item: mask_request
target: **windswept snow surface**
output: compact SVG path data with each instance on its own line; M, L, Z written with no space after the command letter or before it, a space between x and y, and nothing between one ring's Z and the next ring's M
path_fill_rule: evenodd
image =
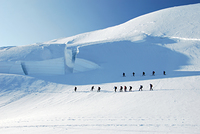
M169 8L141 16L131 20L123 24L105 29L47 42L40 44L16 47L4 47L0 48L0 132L4 134L36 134L53 134L57 133L62 134L71 133L75 134L82 133L92 134L97 133L122 134L136 134L147 133L154 134L167 133L174 134L181 133L198 134L200 131L200 82L200 17L200 4ZM62 71L63 69L61 62L65 55L64 48L76 48L79 52L76 57L73 72L63 75ZM20 62L25 62L29 65L28 72L33 71L27 75L20 75L23 71L19 69ZM34 73L41 64L48 67L44 67L41 73ZM128 86L127 92L119 92L119 86ZM149 91L149 84L153 83L153 91ZM143 85L143 91L138 91L140 85ZM117 92L114 92L113 86L118 86ZM146 71L146 76L142 76L142 71ZM97 87L101 87L101 92L97 92ZM126 77L122 77L122 72L126 73ZM152 76L152 71L156 71L155 76ZM134 88L129 92L129 85ZM90 91L92 86L95 87L94 91ZM74 93L75 86L79 89ZM167 75L162 75L165 69ZM12 72L19 72L19 74L12 74ZM11 68L11 63L16 66ZM135 71L135 76L131 75Z
M74 45L92 44L96 44L98 42L109 42L125 40L134 41L132 42L139 41L145 41L147 36L148 37L163 37L184 40L189 40L200 41L199 36L200 32L200 28L198 25L200 24L200 20L199 15L200 8L199 4L194 4L196 5L190 5L170 8L158 11L151 13L138 17L120 25L119 25L105 29L99 30L92 32L82 34L67 38L58 39L47 42L45 43L58 43L56 44L64 43Z

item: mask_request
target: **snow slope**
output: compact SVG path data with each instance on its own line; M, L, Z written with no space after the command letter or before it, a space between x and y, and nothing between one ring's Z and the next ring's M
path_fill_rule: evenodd
M85 33L71 37L54 40L50 41L51 42L46 42L47 44L51 43L55 43L59 44L64 43L74 45L91 44L95 44L98 42L110 42L122 40L137 41L144 41L148 37L163 37L175 39L188 40L194 40L199 41L199 33L200 35L199 28L200 20L199 16L199 12L200 8L198 3L194 5L190 5L170 8L158 11L151 13L138 17L120 25L119 25L105 29L99 30L93 32Z
M199 105L200 99L200 65L199 61L200 57L200 21L199 17L200 11L200 4L190 5L170 8L158 11L138 17L120 25L100 30L38 44L16 47L6 47L0 48L0 67L4 67L4 72L0 72L0 133L8 134L15 133L39 133L52 134L57 133L61 134L70 133L109 133L113 134L122 133L150 133L154 134L167 133L190 133L192 134L200 132L200 109ZM77 48L79 52L75 61L74 72L63 75L62 70L63 69L61 60L64 56L64 48L72 49ZM41 64L50 66L39 70L46 73L30 73L27 75L13 74L21 61L29 63L29 69L35 71L36 67L40 68ZM120 86L133 86L132 92L119 92ZM149 84L152 82L154 91L149 91ZM140 85L144 86L143 91L137 91ZM115 94L113 87L118 86L117 92ZM146 76L142 76L142 71L146 71ZM126 77L122 77L122 72L126 72ZM101 87L101 92L96 92L98 87ZM78 89L77 92L73 92L76 85ZM92 86L96 87L94 91L90 91ZM155 76L152 76L152 71L156 71ZM9 63L10 66L5 67L5 63ZM17 64L10 69L11 64ZM136 76L131 76L134 71ZM162 74L165 69L166 75Z

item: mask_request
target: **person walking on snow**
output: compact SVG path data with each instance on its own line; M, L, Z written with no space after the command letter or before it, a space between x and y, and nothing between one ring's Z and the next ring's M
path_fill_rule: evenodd
M145 76L145 72L144 71L142 76Z
M124 86L124 92L126 92L127 88L128 87Z
M94 90L94 86L92 86L91 89L92 92Z
M150 86L150 91L153 91L153 87L152 89L153 85L151 83Z
M97 92L100 92L100 88L101 89L99 86Z
M155 71L153 71L152 73L153 77L155 75Z
M124 87L120 86L120 92L122 92L123 88Z
M142 91L143 86L141 84L139 90L140 91Z
M125 77L125 73L123 73L123 77Z
M74 89L75 93L77 91L77 87L75 87Z
M166 75L166 73L167 72L163 71L163 75Z
M135 73L133 71L133 76L135 76Z
M130 86L129 91L130 93L132 90L132 86Z
M116 92L117 91L117 87L115 85L114 87L114 91Z

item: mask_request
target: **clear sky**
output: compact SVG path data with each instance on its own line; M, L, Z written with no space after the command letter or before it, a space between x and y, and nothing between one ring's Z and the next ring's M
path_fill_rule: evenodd
M134 18L151 12L170 7L191 4L200 3L200 0L0 0L0 46L14 46L27 45L35 43L48 41L54 39L71 36L82 33L102 29L120 24Z

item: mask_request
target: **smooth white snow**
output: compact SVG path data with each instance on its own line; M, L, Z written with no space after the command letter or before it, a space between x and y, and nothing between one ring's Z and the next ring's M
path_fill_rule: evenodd
M92 32L80 34L75 36L51 41L40 44L16 47L0 47L0 133L7 134L15 133L25 134L38 133L53 134L57 133L62 134L71 133L75 134L82 133L105 133L116 134L120 133L127 134L132 133L136 134L147 133L153 134L168 133L172 134L183 133L195 134L200 132L200 109L199 105L200 101L200 65L199 61L200 57L200 17L200 4L169 8L144 15L117 26ZM73 60L73 55L65 56L65 47L80 50L74 62L73 73L65 73L64 59ZM128 90L132 86L132 92L119 92L120 86L127 86ZM149 91L149 84L153 84L153 91ZM143 91L138 91L140 85L143 85ZM117 93L114 92L114 86L118 86ZM101 87L101 92L97 92L97 87ZM126 77L122 77L122 72L126 73ZM155 76L152 76L152 71L156 71ZM73 92L76 85L78 92ZM94 91L90 91L92 86L95 86ZM141 75L144 70L147 76ZM26 70L28 75L22 75ZM37 67L42 68L38 72ZM166 75L163 75L163 71L166 71ZM135 76L131 75L135 71Z

